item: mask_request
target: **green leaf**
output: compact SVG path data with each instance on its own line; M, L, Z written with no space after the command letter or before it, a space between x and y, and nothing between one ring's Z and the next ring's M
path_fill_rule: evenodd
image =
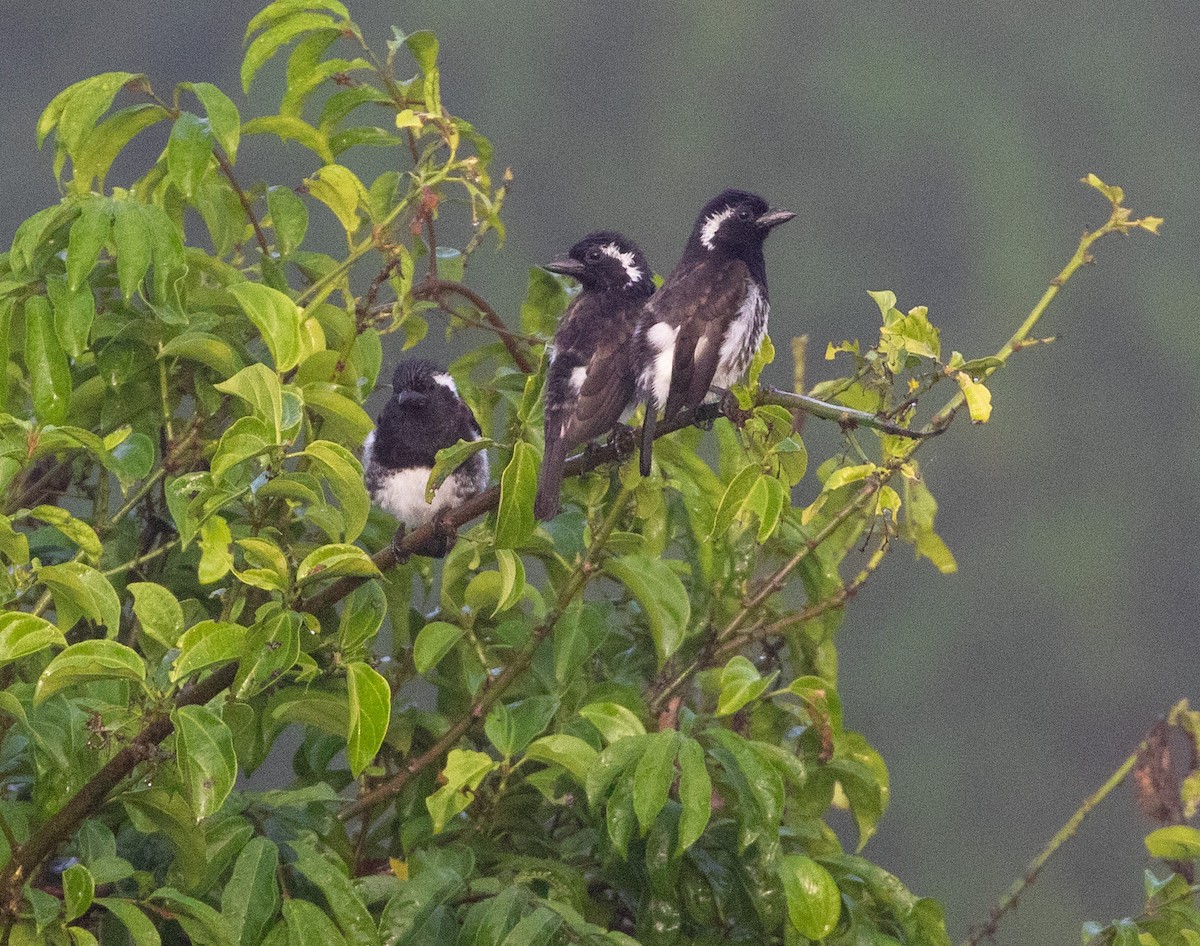
M67 286L72 293L77 292L87 281L99 258L100 253L109 237L113 216L112 203L108 200L97 196L83 202L79 216L71 227L68 244L66 266Z
M268 837L256 836L249 840L238 855L231 875L222 892L221 899L221 912L229 924L235 940L241 946L252 946L260 942L280 909L280 895L276 872L279 864L277 846Z
M957 571L957 564L952 552L935 532L935 519L938 505L923 479L918 476L906 476L901 480L904 493L902 508L905 513L900 523L900 536L912 543L917 555L929 559L942 574L951 574Z
M135 903L130 901L112 898L97 898L94 903L107 909L128 931L134 946L161 946L161 939L153 924Z
M431 621L423 626L417 636L413 646L413 658L416 671L422 675L435 667L450 651L465 633L463 628L440 621Z
M351 881L340 862L324 855L313 845L297 841L288 841L296 854L295 869L322 892L331 909L334 919L348 943L354 946L379 946L379 937L376 926L357 888Z
M65 509L55 506L41 505L29 511L28 516L54 527L71 541L87 559L94 563L99 560L103 549L99 538L91 526L82 520L76 518Z
M1186 825L1172 825L1152 831L1145 839L1145 845L1150 856L1168 860L1189 860L1200 858L1200 830Z
M354 173L344 166L336 164L326 164L312 177L305 179L305 187L311 195L329 207L348 234L356 232L361 222L358 208L367 204L367 193L365 187Z
M549 946L563 922L563 917L549 908L540 906L519 921L502 941L501 946Z
M180 653L173 663L169 676L170 682L175 683L206 667L236 659L241 654L248 629L240 625L223 621L204 620L188 629L177 641Z
M40 567L37 573L38 580L49 588L53 594L60 628L65 631L75 624L81 614L90 620L105 627L109 637L113 637L119 632L120 616L120 601L110 581L96 569L77 561L69 561L58 565Z
M301 617L293 612L275 612L256 623L245 637L245 643L239 659L238 670L231 691L236 699L247 700L275 681L294 666L300 655Z
M92 874L83 864L73 863L62 874L64 909L64 918L68 923L83 915L91 906L95 892L95 883Z
M247 316L258 329L266 343L278 372L289 371L298 364L302 351L300 310L290 297L278 290L262 284L247 281L230 285L228 290L235 298Z
M362 479L363 473L361 463L343 446L327 441L318 440L309 444L303 452L326 477L326 482L341 508L345 520L346 542L352 542L358 537L366 523L370 508L370 500Z
M231 471L236 470L241 464L268 454L276 443L276 439L267 423L257 416L245 416L239 418L224 431L210 462L210 469L215 483L222 483Z
M339 29L340 23L328 15L308 12L293 12L268 26L249 44L241 68L240 77L244 93L248 93L252 82L259 69L283 46L305 33L328 28ZM263 24L258 18L251 22L247 32L247 38Z
M487 437L474 440L459 440L453 445L438 451L426 485L425 498L426 503L432 503L436 491L444 482L446 478L474 454L495 445L494 441Z
M526 294L521 307L520 316L522 331L528 334L538 334L548 338L554 335L559 321L572 297L566 292L564 280L539 267L530 268Z
M200 363L212 369L223 379L228 379L243 367L242 361L226 341L214 335L201 332L186 332L166 342L159 351L159 358L179 357ZM267 368L267 374L276 377Z
M841 467L835 470L828 478L823 485L823 490L828 493L851 483L860 482L875 473L878 468L873 462L859 465Z
M142 632L169 649L175 646L183 630L184 618L181 606L171 591L161 585L148 582L133 582L126 586L134 599L133 610L141 626Z
M629 589L645 614L658 657L659 667L672 656L684 641L690 617L690 600L683 584L666 560L639 555L627 555L607 561L604 567L606 572Z
M321 417L325 422L321 429L323 437L355 446L360 445L375 426L370 417L359 404L339 391L333 384L314 383L303 386L303 398L306 407Z
M826 869L808 857L801 855L791 855L783 858L779 868L779 876L783 885L791 924L800 934L813 940L821 940L830 934L836 926L841 912L841 897L835 881Z
M150 894L149 900L161 903L180 926L190 943L214 946L234 946L232 931L224 917L209 905L170 887L162 887Z
M47 281L47 289L52 306L56 333L65 353L72 359L80 357L87 349L96 313L95 299L90 286L86 283L74 292L68 289L64 280L58 277L50 277Z
M973 423L985 423L989 420L992 408L990 391L983 383L975 381L970 375L962 371L954 372L954 377L960 388L966 400L969 413Z
M646 747L635 769L633 781L633 806L643 837L648 831L665 804L675 775L675 759L678 747L678 733L673 730L665 730L648 735Z
M536 449L525 441L517 441L514 445L512 458L501 475L499 506L497 511L494 546L499 549L511 549L520 547L530 538L534 528L533 502L536 491L538 459Z
M167 109L156 103L139 103L119 110L97 124L88 134L72 158L73 166L74 189L78 193L86 193L94 190L103 192L106 177L114 161L134 137L147 128L172 116Z
M724 536L735 519L742 515L743 509L751 495L757 482L762 477L760 465L752 462L745 465L729 483L716 509L712 527L707 537L709 541L718 536Z
M233 563L231 548L232 537L230 528L223 516L212 515L201 524L199 544L201 549L201 558L197 568L197 577L201 584L211 584L217 582L232 569Z
M501 580L498 602L491 616L495 616L511 607L519 601L524 593L526 582L525 570L521 558L512 551L501 549L495 553Z
M778 670L767 678L762 677L751 661L742 655L735 655L721 671L719 682L720 691L716 716L725 716L733 714L760 696L771 684L778 674Z
M276 247L281 257L286 258L301 245L307 231L309 216L307 205L291 188L276 185L267 189L267 202L269 214L269 223L275 234Z
M558 709L559 701L551 696L532 696L510 704L497 703L485 720L485 734L498 751L507 758L515 757L536 737L545 731Z
M303 120L294 116L273 115L256 117L242 125L242 135L263 134L276 134L282 141L294 140L320 157L323 162L333 163L335 158L326 135Z
M387 614L387 598L379 582L370 582L360 586L345 599L339 622L338 637L338 647L345 654L354 654L361 648L370 644L378 633Z
M274 442L281 442L283 427L283 392L277 375L264 365L256 363L244 368L225 381L214 385L216 390L236 396L250 406L254 416L266 423L275 434Z
M642 723L632 711L620 704L609 702L594 702L579 709L579 715L593 725L600 733L605 742L611 744L627 737L645 735L646 731Z
M144 661L136 651L112 640L87 640L69 646L50 661L39 677L34 696L35 706L65 688L94 680L130 680L140 683L145 680L146 667Z
M25 303L25 328L24 359L29 378L35 417L42 424L60 424L65 420L71 397L72 381L66 355L62 348L54 327L53 316L48 299L41 295L28 298Z
M213 141L208 124L197 115L185 111L180 113L173 125L167 145L167 157L168 177L187 200L193 201L200 183L207 171L212 158Z
M288 933L288 946L345 946L346 941L325 912L311 902L291 897L283 902L282 910Z
M353 662L347 665L349 720L347 739L347 757L352 775L356 778L372 761L379 750L387 731L390 719L391 693L387 680L365 662Z
M180 87L192 91L204 106L209 129L212 135L228 157L230 164L235 164L240 137L241 120L236 105L221 89L211 83L201 82L199 83L182 83Z
M678 791L681 809L678 825L678 838L675 855L680 855L700 838L710 819L712 807L712 783L706 767L704 751L698 742L688 737L680 736L677 761L680 769Z
M220 716L203 706L190 705L176 708L171 714L176 740L176 762L181 782L197 821L202 820L217 812L232 789L237 775L237 763L232 734Z
M66 640L62 632L48 621L36 615L15 611L0 612L0 665L25 657L51 646L66 647Z
M457 749L449 751L446 765L439 779L441 787L426 799L426 806L432 818L434 834L440 833L450 819L466 809L474 797L474 792L482 781L498 764L486 753Z
M378 568L363 549L347 544L329 544L318 548L308 555L299 565L297 571L297 584L302 587L311 581L351 576L364 577L378 577L380 573Z
M578 737L565 734L553 734L541 738L531 743L525 753L525 758L560 765L581 785L586 785L589 773L596 764L599 754L592 746Z

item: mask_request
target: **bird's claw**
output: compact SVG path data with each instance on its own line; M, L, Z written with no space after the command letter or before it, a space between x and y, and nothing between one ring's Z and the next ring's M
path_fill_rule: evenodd
M633 455L635 448L635 438L633 429L627 425L619 423L615 425L610 435L608 443L614 451L618 462L623 463Z
M404 541L407 535L407 528L402 522L395 531L392 538L390 546L397 566L405 564L411 556L412 552L408 549L404 547Z

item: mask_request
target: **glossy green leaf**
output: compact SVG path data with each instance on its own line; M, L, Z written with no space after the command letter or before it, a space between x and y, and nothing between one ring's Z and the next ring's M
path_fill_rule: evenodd
M154 925L136 904L128 900L112 898L98 898L93 902L111 912L128 932L134 946L161 946L161 939Z
M137 652L113 640L88 640L72 644L53 658L39 676L33 700L37 705L64 689L95 680L128 680L140 683L145 680L146 664Z
M643 836L647 833L666 802L671 785L675 777L675 761L679 736L674 730L665 730L648 735L645 749L635 768L633 783L633 806Z
M501 475L499 504L496 517L495 547L502 549L518 548L528 540L534 529L533 500L536 491L538 462L535 448L523 441L517 441L514 445L512 458Z
M77 193L86 193L95 190L103 193L106 178L113 163L134 137L144 130L171 117L171 113L159 104L143 102L118 110L93 127L72 157L74 186Z
M837 924L841 911L841 897L835 881L826 869L808 857L801 855L791 855L783 858L779 868L779 875L787 901L788 913L792 926L803 935L813 940L822 940L831 933Z
M438 451L426 485L425 500L432 503L436 489L445 482L446 478L474 454L495 445L491 439L482 438L473 441L460 440L450 447L445 447Z
M546 907L539 906L531 913L522 918L503 940L500 946L548 946L554 939L564 921L558 913Z
M83 520L75 518L69 511L61 507L41 505L29 511L28 516L54 527L71 541L85 557L94 564L98 561L102 553L102 546L99 538L93 528Z
M305 186L309 193L328 207L348 234L353 234L360 225L359 207L367 203L367 194L364 186L355 174L346 167L336 164L326 164L313 176L305 180Z
M67 288L65 280L55 277L47 279L47 289L53 311L55 330L59 342L69 359L80 358L87 350L96 313L95 297L89 284L84 284L74 291Z
M727 662L720 674L717 716L730 715L740 710L765 692L777 676L777 672L767 677L762 677L755 666L743 655L736 655Z
M212 159L212 148L213 142L208 123L195 114L184 111L175 120L167 145L167 158L168 176L186 199L192 201Z
M387 680L369 665L362 662L352 662L347 667L349 722L347 738L347 759L353 776L357 777L372 761L379 750L387 731L390 719L391 693Z
M67 250L66 271L68 289L75 293L85 284L96 265L100 254L109 237L113 216L111 201L98 197L94 197L83 203L79 216L71 227Z
M335 158L326 135L298 117L281 115L259 116L244 123L242 127L243 136L258 134L274 134L284 141L295 141L314 153L324 162L333 163Z
M269 222L275 234L276 246L281 256L286 258L302 244L308 228L309 216L307 205L291 188L280 186L272 186L267 189L267 203L270 216Z
M525 753L525 758L560 765L581 785L586 785L588 775L599 757L599 753L589 744L580 738L566 734L554 734L538 739L530 744Z
M712 782L707 770L703 748L693 739L680 735L678 749L679 779L678 792L681 809L678 825L678 837L675 854L680 855L700 838L709 822L712 810Z
M66 640L62 632L47 620L36 615L15 611L0 612L0 665L25 657L52 646L66 647Z
M289 946L345 946L345 939L324 911L311 902L295 898L283 900L282 911L287 930Z
M345 599L339 623L338 636L338 646L345 653L354 654L358 649L369 645L380 629L387 614L387 600L383 589L378 582L369 582L360 586Z
M358 537L366 523L370 507L370 500L363 483L363 473L361 463L343 446L326 441L315 441L305 448L304 455L309 458L320 473L324 474L328 486L342 510L345 522L346 542L352 542Z
M440 833L451 818L465 810L474 798L474 792L482 781L498 764L488 754L469 750L453 749L448 753L446 765L439 779L440 788L426 799L426 806L433 821L434 834Z
M376 925L355 886L347 875L343 866L332 858L322 854L315 846L304 842L290 841L290 845L297 855L294 865L296 871L308 879L317 889L321 890L330 907L334 919L349 946L379 946L380 941Z
M35 417L40 423L59 424L66 418L72 392L72 380L66 356L56 333L50 304L46 296L33 296L25 301L25 327L24 358L31 390Z
M231 285L228 290L260 332L271 354L277 372L289 371L298 364L301 354L301 334L300 311L296 304L285 294L266 285L246 281Z
M241 68L240 74L243 91L248 94L252 81L259 70L283 46L305 33L325 28L338 28L338 21L328 15L309 12L294 12L267 26L249 43ZM265 22L253 20L247 32L247 38Z
M231 691L236 699L247 700L275 681L294 666L300 655L301 617L293 612L276 612L258 622L248 631L239 661L237 674Z
M44 566L37 571L38 580L49 588L54 597L59 625L64 631L70 629L81 615L95 623L105 626L109 637L113 637L119 632L120 618L120 601L110 581L96 569L78 561L69 561L58 565Z
M218 811L233 787L237 774L237 762L231 733L220 716L203 706L188 705L175 709L171 715L175 729L176 749L176 763L183 788L198 822Z
M208 904L171 887L162 887L150 894L148 900L162 905L180 926L190 941L195 944L210 944L214 946L235 946L231 928L224 917Z
M170 590L161 585L147 582L134 582L127 586L134 599L133 610L140 624L142 632L167 648L175 646L183 630L184 616L180 604Z
M597 702L586 705L579 710L579 715L595 726L605 741L611 744L627 737L645 735L646 731L644 726L634 713L622 705L610 702Z
M1189 860L1200 858L1200 830L1187 825L1172 825L1157 829L1146 836L1145 845L1150 856L1170 860Z
M485 719L485 734L494 747L507 759L520 753L535 738L543 733L558 710L559 701L552 696L532 696L510 704L497 703Z
M206 667L236 659L241 654L248 628L228 622L205 620L188 629L176 642L181 651L170 670L170 681L177 682Z
M280 894L276 873L279 864L278 849L274 842L262 836L256 836L249 840L238 855L228 882L221 895L221 912L230 926L235 942L243 946L253 946L260 942L275 919L280 909Z
M256 363L244 368L225 381L214 385L217 390L236 396L248 405L256 418L269 425L274 434L276 443L282 437L283 425L283 389L276 374L264 365Z
M68 923L83 915L91 906L95 892L95 881L90 871L83 864L73 863L62 874L64 910L64 918Z
M199 83L183 83L180 87L191 90L204 106L210 132L227 156L231 164L236 163L237 154L240 138L241 121L236 105L221 89L211 83L201 82Z
M231 346L224 340L214 335L198 332L186 332L166 342L160 350L159 356L163 358L174 357L186 358L204 365L214 370L221 378L228 379L242 369L242 362Z
M607 573L628 588L641 607L649 626L649 630L661 665L677 650L684 640L690 619L690 599L680 579L665 560L638 555L628 555L606 561L604 568Z
M417 635L413 648L414 666L418 673L424 674L434 668L450 651L466 632L462 627L439 621L432 621L425 624Z
M743 467L727 486L716 509L712 527L707 538L711 541L715 536L723 536L736 518L741 516L757 482L761 477L761 469L757 463L749 463Z
M197 569L197 578L203 584L213 584L229 573L233 566L233 559L231 549L232 536L230 528L224 517L214 514L203 522L199 531L199 543L202 555Z
M307 556L298 566L296 578L298 585L303 586L312 581L351 576L362 577L375 577L380 574L379 569L364 550L353 545L336 543L319 547Z

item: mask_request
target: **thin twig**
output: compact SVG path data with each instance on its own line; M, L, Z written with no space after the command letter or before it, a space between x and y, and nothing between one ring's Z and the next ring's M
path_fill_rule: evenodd
M512 683L528 669L540 645L551 632L572 600L581 592L594 571L601 553L622 512L632 487L625 486L614 501L585 556L571 572L557 598L555 607L533 631L527 644L511 658L498 676L488 679L468 710L426 751L408 762L395 774L381 784L344 806L338 814L339 820L346 821L367 813L376 806L398 794L412 778L439 761L467 732L477 720L484 718Z
M1147 736L1097 790L1087 797L1079 807L1036 856L1030 861L1021 877L1017 879L991 910L987 922L973 929L962 946L976 946L984 940L994 937L1000 921L1005 914L1017 907L1020 897L1028 887L1034 883L1045 864L1063 844L1073 836L1086 817L1115 789L1121 784L1135 766L1140 755L1148 745ZM1171 709L1171 716L1185 705L1181 702Z
M413 298L431 300L441 303L443 296L450 294L457 295L465 299L481 313L487 322L499 335L515 365L524 373L529 374L535 370L531 358L516 344L514 335L487 301L477 293L459 282L430 278L412 289Z
M783 390L763 384L755 398L756 403L762 405L777 405L793 410L798 410L837 423L845 429L853 429L859 426L864 426L892 435L917 440L929 438L944 432L947 424L934 429L914 430L891 422L877 415L820 400L811 396Z
M242 188L233 173L233 169L225 155L218 149L214 148L213 153L221 171L230 183L241 204L246 215L253 228L258 243L264 257L270 258L271 254L268 242L251 204L248 196Z

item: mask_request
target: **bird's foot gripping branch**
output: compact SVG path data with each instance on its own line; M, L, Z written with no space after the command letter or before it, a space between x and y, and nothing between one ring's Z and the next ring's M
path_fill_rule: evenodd
M846 377L793 393L759 385L774 350L768 341L710 434L694 428L687 408L657 425L653 475L643 479L610 443L565 460L559 516L539 526L533 512L542 423L540 348L568 302L562 283L534 269L519 326L509 327L465 278L464 260L491 234L501 239L505 180L482 133L443 105L435 37L397 34L377 53L337 0L279 0L250 21L242 83L247 90L274 56L288 58L278 111L248 117L215 85L185 82L165 96L139 73L110 73L75 84L54 99L39 122L65 196L22 224L0 266L0 588L0 932L6 945L416 943L947 942L939 904L915 896L861 852L888 804L887 767L864 735L844 728L834 641L848 602L901 540L947 571L955 562L934 531L935 504L914 455L963 408L986 421L988 379L1026 343L1049 303L1104 235L1158 224L1129 216L1118 190L1099 184L1113 208L1007 345L986 359L944 354L928 314L876 293L884 321L878 345L839 344L852 364ZM499 481L392 541L394 520L370 506L358 453L373 426L362 405L383 371L383 339L420 346L431 318L444 316L461 355L449 371L480 424L479 439L449 448L430 470L429 495L476 451L488 450ZM310 156L298 178L244 181L238 149L247 138L289 141ZM846 445L812 465L796 430L796 410L841 425ZM162 158L119 187L109 181L113 161L137 134L161 136ZM237 776L258 771L285 732L295 736L290 773L269 790L237 790ZM345 232L340 251L312 243L309 213L331 214ZM851 854L826 820L833 807L849 807L859 832ZM394 169L368 179L357 155L368 145L390 156ZM413 554L455 528L461 536L440 564ZM436 696L416 703L404 685L419 675Z

